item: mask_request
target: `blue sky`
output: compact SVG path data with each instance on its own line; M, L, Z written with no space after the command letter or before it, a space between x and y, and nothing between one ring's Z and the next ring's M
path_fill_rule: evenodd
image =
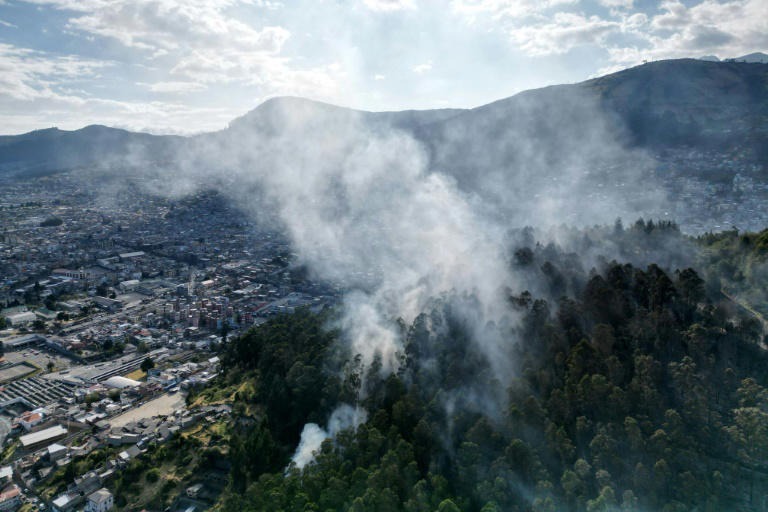
M715 55L725 58L768 49L768 0L645 1L641 0L315 0L0 0L0 133L20 133L49 126L72 129L95 123L161 133L190 133L215 130L272 96L297 95L368 110L478 106L531 88L578 81L656 59Z

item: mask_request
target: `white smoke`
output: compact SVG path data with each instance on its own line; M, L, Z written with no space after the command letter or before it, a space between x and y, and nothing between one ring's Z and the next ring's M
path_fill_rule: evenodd
M239 122L222 138L202 140L190 155L182 155L175 186L186 191L191 183L214 186L235 199L240 207L258 218L274 211L299 257L318 278L343 283L350 292L344 298L341 328L354 353L361 355L366 366L379 354L385 372L396 370L402 345L394 322L399 318L410 324L431 298L447 292L475 295L483 306L481 325L500 316L500 289L510 278L504 254L503 227L481 215L448 175L430 170L424 148L411 137L397 130L373 126L352 112L326 112L319 106L298 101L284 101L266 105L268 125L281 127L277 132L261 130L262 118L255 125Z
M332 414L328 422L327 429L323 429L315 423L307 423L302 430L300 442L292 458L292 462L288 469L294 465L299 469L303 469L308 464L312 462L325 440L334 438L339 432L351 428L355 429L367 420L367 412L359 407L353 407L347 404L341 404Z
M433 151L433 164L464 170L451 175L431 166L427 150L411 136L364 115L299 100L272 101L219 134L195 139L176 159L172 184L160 193L175 196L203 186L220 190L256 219L277 218L300 260L316 277L341 284L346 288L340 326L353 354L359 354L366 366L380 356L384 375L397 369L404 346L396 320L410 324L434 298L443 296L472 297L463 313L475 346L489 364L502 388L512 375L513 366L510 334L502 328L511 324L503 290L517 288L507 257L509 249L505 233L523 223L550 222L570 210L583 211L590 222L613 222L617 205L627 201L606 189L607 202L588 194L594 184L582 178L600 154L625 163L607 179L636 186L637 177L630 181L633 153L625 153L598 116L571 115L550 120L557 138L569 133L586 134L562 148L557 159L538 150L537 133L513 132L487 146L482 138L493 133L484 123L462 130L451 128L443 138L449 149ZM347 415L351 407L345 404L333 413L327 431L312 423L305 426L293 463L303 468L324 441L346 426L359 424L365 414ZM559 171L560 180L554 188L550 182ZM480 130L481 134L473 139L467 130ZM493 403L477 407L496 410ZM575 110L588 108L576 102ZM503 128L505 119L496 120Z

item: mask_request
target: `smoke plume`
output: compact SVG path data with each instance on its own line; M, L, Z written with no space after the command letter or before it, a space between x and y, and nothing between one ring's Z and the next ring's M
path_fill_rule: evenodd
M301 440L292 458L292 465L295 465L298 469L302 469L309 463L313 461L323 442L327 439L334 438L339 432L351 428L356 428L367 420L367 412L359 407L353 407L347 404L342 404L334 410L328 422L327 429L323 429L315 423L309 423L305 425L301 434Z
M398 319L409 325L434 298L449 295L462 298L455 309L469 327L474 349L487 361L499 383L509 382L514 370L508 327L515 322L505 305L505 290L521 288L510 264L510 229L530 225L610 223L619 215L629 216L662 210L663 202L648 170L648 161L640 152L624 150L618 133L599 115L597 106L585 100L570 98L555 105L524 97L518 105L487 106L462 121L461 115L436 131L420 130L420 138L369 115L297 99L272 100L232 124L228 130L191 140L172 163L173 180L160 193L178 196L200 188L216 188L232 199L242 210L261 222L275 222L288 235L300 261L318 278L342 285L347 290L342 305L341 331L353 354L359 354L365 366L380 357L383 374L397 370L403 349ZM326 431L314 424L306 425L293 462L301 469L325 439L340 429L357 426L365 415L345 404L333 413ZM478 400L475 407L499 410Z

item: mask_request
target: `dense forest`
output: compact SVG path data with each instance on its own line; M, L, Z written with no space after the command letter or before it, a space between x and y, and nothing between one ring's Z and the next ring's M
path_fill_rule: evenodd
M473 348L472 334L457 311L469 298L446 295L408 325L401 321L403 348L399 369L385 373L378 360L366 366L340 342L333 310L317 315L304 311L274 319L222 347L224 371L215 385L193 399L204 400L231 390L235 408L229 427L230 485L220 501L221 510L308 511L681 511L764 510L768 493L768 359L764 347L765 328L761 314L747 302L764 293L768 234L720 233L692 239L681 234L674 224L639 221L627 228L619 224L560 234L559 243L538 244L531 230L517 234L509 259L527 289L509 290L506 308L518 321L505 328L515 377L500 383L488 360ZM367 411L367 421L324 442L313 462L300 469L290 462L306 422L325 425L333 409L343 403L359 405Z

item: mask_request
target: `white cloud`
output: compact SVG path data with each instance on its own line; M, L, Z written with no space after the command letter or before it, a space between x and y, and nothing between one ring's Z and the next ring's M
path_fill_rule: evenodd
M609 63L601 72L637 64L648 59L676 58L715 54L725 57L768 49L768 2L764 0L704 0L689 6L678 0L665 0L660 3L658 14L636 12L633 0L598 0L599 4L610 9L606 16L586 14L576 0L452 0L452 11L473 24L484 15L507 33L515 46L530 56L538 56L564 54L579 46L591 46L604 49L608 55Z
M201 91L208 88L205 84L194 82L170 81L165 81L149 84L140 83L140 85L147 87L151 92L170 93L184 93Z
M375 74L374 76L374 80L379 81L385 80L386 78L386 76L382 74Z
M55 98L76 103L81 99L62 92L61 87L67 83L97 76L97 70L112 65L108 62L85 59L73 56L58 56L36 51L7 44L0 43L0 95L18 100L28 101L40 98Z
M104 124L136 130L145 130L149 127L157 133L170 133L220 129L242 111L238 109L192 107L172 102L148 101L122 101L97 97L79 88L83 81L97 80L102 72L115 66L114 62L85 59L70 55L57 55L0 43L0 125L3 133L19 133L46 126L58 126L68 129L76 129L88 124ZM160 89L173 87L170 82L166 83L151 84Z
M17 25L14 24L1 19L0 20L0 25L10 28L18 28ZM2 5L1 2L0 5Z
M364 0L364 4L368 9L380 12L388 12L404 10L411 10L416 8L415 0Z
M688 57L696 57L707 54L716 54L722 58L739 56L744 54L768 49L768 3L763 0L744 0L720 2L706 0L689 8L679 1L665 1L660 5L661 13L650 18L648 23L626 28L641 40L642 44L626 47L617 46L608 49L611 61L619 68L637 64L643 60L652 60Z
M116 39L126 46L151 50L179 48L183 45L191 43L198 46L236 45L244 49L259 49L263 42L260 32L226 14L225 10L241 2L237 0L78 0L26 0L32 3L49 5L78 14L68 20L68 28L92 34Z
M634 0L598 0L599 4L605 7L612 8L616 8L629 9L633 8Z
M428 61L414 66L413 65L412 70L417 74L423 74L428 72L432 70L433 66L433 64L431 60Z
M207 84L222 83L258 84L281 94L293 94L318 88L312 95L323 95L336 88L336 77L329 66L317 66L310 69L297 69L290 60L281 55L284 45L292 34L282 26L268 26L255 28L232 14L229 10L244 4L253 4L248 0L26 0L34 3L51 5L74 14L67 22L68 28L85 34L113 39L130 48L145 52L156 62L169 63L167 71L175 78L168 83L194 82ZM254 5L264 8L277 8L276 3L259 1ZM161 92L172 92L167 88Z
M597 16L588 17L578 14L560 12L555 14L551 21L538 24L525 26L511 30L510 37L516 44L528 54L534 56L566 53L577 46L589 44L601 44L609 34L620 29L620 23L603 19Z
M453 12L462 16L470 23L476 23L481 16L487 16L501 27L509 36L514 45L530 56L539 56L566 53L578 45L601 43L608 34L620 28L620 22L570 11L579 4L578 0L453 0L451 4ZM624 4L629 0L605 0L609 3Z
M467 18L469 22L474 22L478 16L486 14L498 21L518 20L538 15L557 7L576 4L580 0L451 0L451 7L452 11Z

